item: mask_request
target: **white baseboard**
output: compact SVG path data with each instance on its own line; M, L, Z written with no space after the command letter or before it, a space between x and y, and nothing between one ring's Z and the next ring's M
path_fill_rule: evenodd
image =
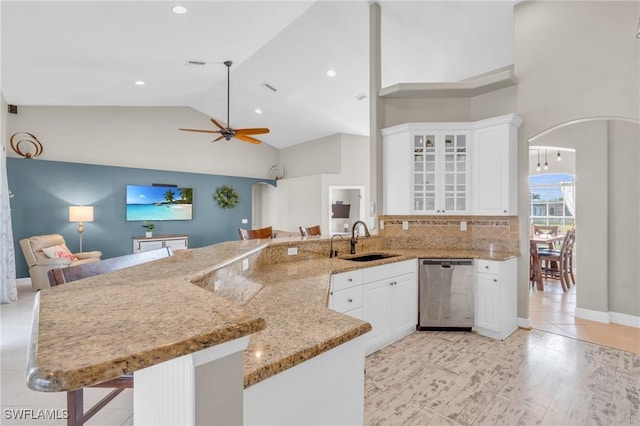
M636 316L614 312L610 312L611 322L622 325L636 328L640 328L640 316Z
M592 321L604 323L608 324L611 323L611 320L609 312L605 312L592 310L581 308L575 307L575 315L576 317Z
M517 326L521 328L527 329L531 329L531 322L529 318L517 318Z

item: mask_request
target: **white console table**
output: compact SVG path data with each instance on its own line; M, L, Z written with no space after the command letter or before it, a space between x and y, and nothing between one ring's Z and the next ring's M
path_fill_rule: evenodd
M141 236L132 238L133 242L133 253L137 253L166 247L170 247L174 251L188 248L188 235L157 235L159 236L147 237Z

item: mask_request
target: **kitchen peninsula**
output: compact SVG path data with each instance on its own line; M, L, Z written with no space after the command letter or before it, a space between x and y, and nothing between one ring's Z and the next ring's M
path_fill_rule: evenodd
M364 390L364 338L371 327L368 323L326 308L331 274L417 258L425 254L424 250L392 250L399 256L365 264L328 256L329 238L297 238L277 240L253 240L222 243L207 247L176 252L172 257L79 281L71 285L43 290L35 307L33 332L29 357L28 386L43 391L63 391L99 382L132 371L139 374L173 359L180 359L215 345L250 335L246 349L242 349L242 365L238 364L243 382L243 424L299 422L317 415L328 423L362 423ZM477 251L440 252L446 256L482 257L497 260L513 257L512 253ZM373 237L359 240L359 251L381 250L383 238ZM139 393L137 381L134 390L134 421L138 424ZM298 256L288 256L288 247L298 247ZM206 403L206 395L195 395Z

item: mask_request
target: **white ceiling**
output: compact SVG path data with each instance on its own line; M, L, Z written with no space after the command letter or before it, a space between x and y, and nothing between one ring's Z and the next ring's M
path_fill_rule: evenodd
M5 1L0 2L2 23L1 89L8 103L17 105L170 106L189 106L221 121L226 122L226 68L221 62L232 59L230 124L234 127L269 127L272 133L260 137L265 143L281 148L336 133L369 134L369 1L191 1L187 2L131 1ZM456 81L510 64L513 60L512 2L476 2L386 1L381 3L383 22L383 86L412 81ZM187 5L188 12L182 16L171 13L171 6L176 3ZM184 66L188 60L206 61L206 66ZM334 69L338 76L331 78L326 75L327 69ZM274 92L262 86L265 82L276 88ZM134 86L136 80L145 80L145 86ZM201 128L213 127L204 119ZM262 116L254 113L255 107L263 110ZM359 94L368 95L364 100L356 99Z

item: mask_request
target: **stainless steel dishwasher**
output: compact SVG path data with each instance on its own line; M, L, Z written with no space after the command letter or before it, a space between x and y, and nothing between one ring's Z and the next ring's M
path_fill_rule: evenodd
M474 321L474 271L472 259L420 259L419 282L419 330L470 330Z

